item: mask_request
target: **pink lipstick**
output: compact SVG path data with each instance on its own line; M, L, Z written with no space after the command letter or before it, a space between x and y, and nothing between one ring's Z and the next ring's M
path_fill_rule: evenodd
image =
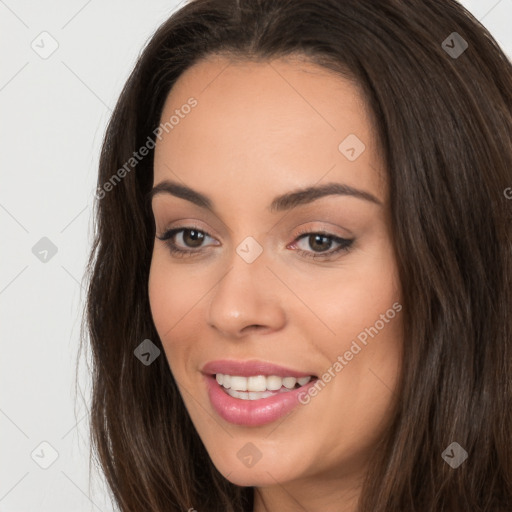
M234 424L246 426L259 426L273 422L292 411L300 403L298 399L299 394L307 392L308 388L315 384L317 378L314 374L287 368L258 360L244 361L223 360L208 362L202 369L206 383L209 398L213 408L224 420Z

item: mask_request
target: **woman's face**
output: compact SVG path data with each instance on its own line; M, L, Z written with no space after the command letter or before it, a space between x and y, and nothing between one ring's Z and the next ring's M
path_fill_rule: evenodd
M237 485L265 487L284 485L291 492L305 490L304 481L340 485L340 478L359 480L391 414L400 365L402 341L400 291L391 237L385 172L363 99L355 85L345 79L311 63L287 60L258 63L240 63L211 57L189 68L178 80L167 99L160 122L168 122L155 148L153 210L158 238L175 229L166 241L156 238L148 286L153 319L186 408L215 466L229 480ZM317 377L307 382L293 380L303 376ZM170 243L181 252L173 254Z

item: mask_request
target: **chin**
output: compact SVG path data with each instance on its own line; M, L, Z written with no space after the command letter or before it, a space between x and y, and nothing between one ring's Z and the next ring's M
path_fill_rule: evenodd
M217 469L227 480L236 485L243 486L263 487L276 485L276 482L285 482L299 477L296 466L292 467L292 462L286 461L286 457L279 457L281 464L276 464L276 457L272 456L265 461L263 457L251 467L246 466L239 459L235 452L229 459L223 458L221 460L211 459Z

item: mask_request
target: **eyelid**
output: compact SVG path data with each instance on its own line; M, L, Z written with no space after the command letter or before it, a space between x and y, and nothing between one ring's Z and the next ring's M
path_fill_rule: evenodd
M216 236L211 234L213 230L212 231L209 227L205 227L203 223L197 219L191 218L182 218L184 219L177 220L172 223L166 225L166 226L161 232L160 236L164 236L172 231L187 230L196 230L201 232L207 235L212 238L216 238Z
M323 221L310 221L299 224L294 231L296 237L306 233L322 233L326 235L346 239L350 239L355 237L354 233L347 228L335 222Z

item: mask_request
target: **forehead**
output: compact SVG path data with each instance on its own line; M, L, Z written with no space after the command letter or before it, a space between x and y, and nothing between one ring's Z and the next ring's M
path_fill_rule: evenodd
M303 59L279 59L261 62L235 61L219 56L210 56L194 65L181 75L168 96L161 117L162 124L174 116L173 126L156 142L154 182L177 177L191 185L198 184L204 190L221 186L227 191L268 189L269 193L287 190L292 186L311 186L324 178L373 189L378 195L381 163L377 157L376 142L366 104L357 84L338 74ZM355 160L347 158L346 146L355 146L360 155ZM198 103L192 108L182 108L193 97Z

